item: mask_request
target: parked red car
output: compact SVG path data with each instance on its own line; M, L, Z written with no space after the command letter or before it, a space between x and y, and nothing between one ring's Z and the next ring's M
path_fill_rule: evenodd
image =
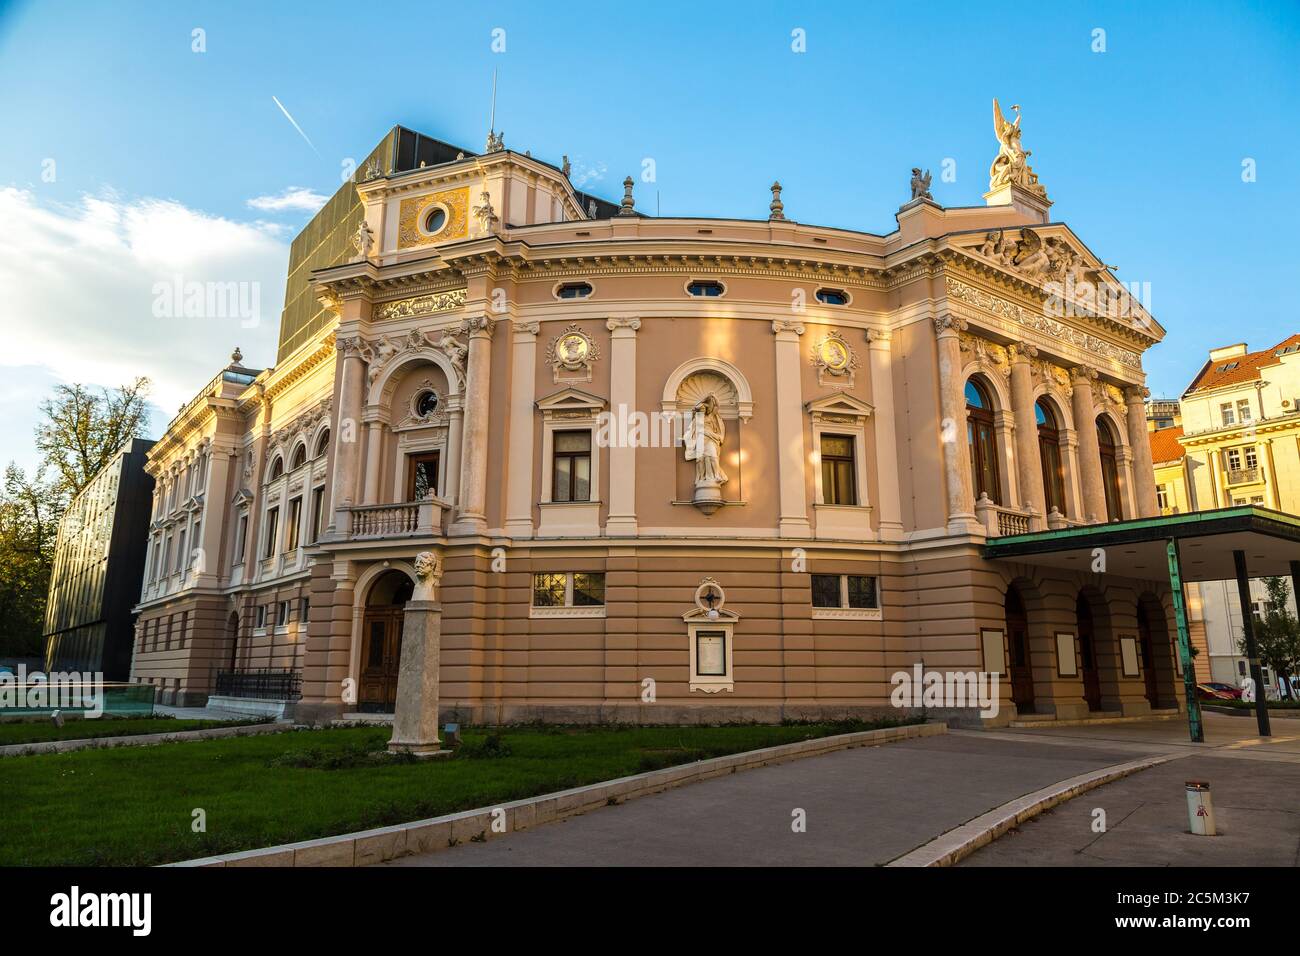
M1221 682L1206 682L1206 686L1222 693L1228 694L1231 699L1241 699L1242 695L1242 689L1233 685Z
M1197 696L1198 700L1213 701L1233 700L1240 697L1240 692L1234 695L1225 691L1219 690L1213 685L1201 683L1196 685Z

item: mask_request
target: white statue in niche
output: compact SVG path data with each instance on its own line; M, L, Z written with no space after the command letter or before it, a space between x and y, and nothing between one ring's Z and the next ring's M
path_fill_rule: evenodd
M721 486L729 480L720 465L721 452L725 437L725 428L718 409L718 401L714 394L709 394L694 406L683 436L686 460L695 462L695 488L693 502L709 514L722 504Z

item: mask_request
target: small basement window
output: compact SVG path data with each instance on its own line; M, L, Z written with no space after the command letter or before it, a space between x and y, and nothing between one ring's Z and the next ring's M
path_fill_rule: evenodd
M560 285L556 293L557 297L561 299L576 299L589 297L593 291L591 284L584 282L573 282Z
M724 294L725 289L722 283L714 280L695 280L688 284L687 289L688 294L698 297L719 297Z
M817 290L815 294L816 299L823 304L840 306L847 305L849 301L849 297L847 293L838 289L823 288Z

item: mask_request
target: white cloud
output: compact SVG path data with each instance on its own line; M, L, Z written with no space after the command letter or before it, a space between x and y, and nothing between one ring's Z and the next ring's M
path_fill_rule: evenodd
M84 197L74 205L41 203L34 192L3 186L0 197L0 289L4 290L3 314L8 346L0 355L0 363L11 377L20 366L28 389L44 380L112 387L144 374L153 380L152 399L162 412L154 418L155 432L228 362L233 347L241 346L247 367L273 364L289 249L278 231L264 224L236 222L188 208L174 201L151 199L125 200L113 194ZM0 462L31 459L31 427L0 428Z
M607 165L603 162L598 161L590 164L578 159L571 170L570 181L574 188L581 189L588 184L602 180L607 172Z
M308 188L307 187L287 187L282 193L276 196L260 196L247 200L247 205L254 209L270 212L296 211L315 212L324 205L328 198Z

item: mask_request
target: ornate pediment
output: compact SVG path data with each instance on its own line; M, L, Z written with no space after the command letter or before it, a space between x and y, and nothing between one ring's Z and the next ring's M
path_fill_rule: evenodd
M846 424L859 424L861 420L871 416L875 407L849 394L837 393L805 403L805 410L811 414L814 422Z
M574 388L567 388L537 401L536 405L546 418L576 418L587 419L592 418L607 405L606 400Z

